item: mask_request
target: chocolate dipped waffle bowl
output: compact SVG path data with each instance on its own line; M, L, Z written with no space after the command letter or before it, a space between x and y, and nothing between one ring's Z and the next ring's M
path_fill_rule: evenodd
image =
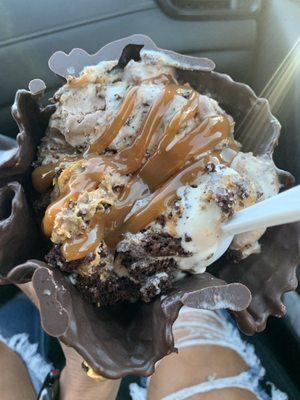
M282 315L284 311L281 301L282 294L296 286L295 270L299 261L298 224L268 229L260 245L261 231L237 235L225 257L211 265L220 237L220 224L230 219L235 212L276 194L282 188L292 183L291 176L275 167L271 156L279 137L280 125L271 114L266 100L257 98L248 86L234 82L227 76L213 72L214 64L209 60L183 56L157 48L148 37L135 35L107 45L93 56L75 48L69 55L58 51L49 61L50 69L68 80L53 96L52 105L45 108L39 104L44 86L42 82L32 81L29 91L18 91L13 110L20 129L16 144L3 138L3 162L0 166L3 183L11 182L1 188L1 221L3 257L2 282L24 282L31 279L39 299L43 326L47 332L75 348L96 373L113 379L129 374L148 375L153 372L155 362L174 349L172 326L182 305L211 309L230 309L242 329L250 334L263 329L269 315Z

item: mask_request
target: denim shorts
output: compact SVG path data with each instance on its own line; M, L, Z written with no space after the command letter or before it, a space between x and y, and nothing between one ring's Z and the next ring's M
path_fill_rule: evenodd
M37 393L38 393L47 375L53 367L49 359L51 340L49 337L41 328L40 320L38 310L24 294L19 294L12 300L8 302L0 308L0 340L17 353L26 365L30 377L33 385Z
M180 354L181 349L197 346L220 346L224 348L229 348L239 355L248 367L248 370L237 375L219 378L212 375L207 377L207 381L197 383L194 385L175 391L164 397L160 400L185 400L197 395L220 389L235 388L244 389L254 394L260 400L288 400L287 395L276 388L272 383L266 382L262 386L265 370L255 353L254 347L242 340L235 323L227 312L223 311L219 311L201 310L183 307L173 327L175 339L175 344ZM148 388L152 377L141 379L140 386L136 383L130 384L130 392L132 400L146 400ZM197 371L195 371L195 377L197 381ZM265 388L266 385L268 388L268 394Z
M168 395L163 400L184 400L196 394L222 388L235 387L247 389L253 393L261 400L287 400L287 396L270 384L270 395L265 392L261 386L265 371L255 353L253 346L242 340L234 323L226 312L216 312L205 310L197 310L183 307L178 318L174 325L174 333L188 328L188 334L176 342L176 346L179 350L185 347L208 345L218 345L232 349L240 355L249 367L247 371L235 376L217 379L211 378L207 382L203 382ZM20 294L0 308L0 340L19 355L27 367L33 386L38 393L48 373L53 367L50 360L51 348L53 340L42 330L38 311L25 295ZM135 400L147 400L147 388L151 378L143 378L139 384L134 383L129 386L131 398ZM217 330L210 322L213 318L219 325Z

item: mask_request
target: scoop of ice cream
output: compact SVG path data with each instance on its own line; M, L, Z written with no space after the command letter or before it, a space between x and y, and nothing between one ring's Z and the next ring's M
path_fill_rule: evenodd
M119 252L137 252L132 249L138 247L143 248L143 243L149 241L151 237L155 237L158 243L160 234L163 239L161 244L157 246L158 250L155 255L152 248L151 254L160 257L174 257L177 267L182 270L197 273L203 272L216 251L222 235L221 224L225 222L236 212L255 203L257 199L257 189L253 182L247 177L242 176L232 168L221 165L210 164L208 171L189 185L181 186L177 191L177 200L154 222L149 225L143 232L133 235L129 233L119 244L117 248ZM171 244L177 243L176 251L172 252L171 247L166 245L165 240L166 234ZM138 257L144 257L143 253Z
M96 214L103 214L116 203L119 194L129 180L126 177L118 175L116 171L109 167L105 169L105 173L95 183L94 187L90 190L84 190L83 186L89 185L85 174L93 159L80 161L75 162L61 173L56 181L56 192L60 194L66 192L66 186L70 186L82 183L82 191L78 191L74 197L69 201L64 202L55 216L51 237L52 243L60 244L73 237L79 236L87 231L92 220Z
M243 177L250 180L254 183L257 193L257 202L264 200L275 195L279 192L281 186L279 180L273 160L266 155L264 156L256 157L250 153L238 153L236 157L233 160L231 166ZM240 260L245 258L254 253L257 253L261 250L258 241L265 231L260 229L255 231L239 234L235 236L231 244L230 248L236 260Z
M146 115L153 104L162 94L166 83L166 78L175 79L175 68L164 64L165 59L149 58L145 52L140 62L131 61L124 69L113 69L117 61L103 62L96 66L86 67L79 78L70 77L66 85L57 91L53 97L56 107L55 113L51 116L48 129L39 149L38 159L43 164L54 162L65 157L71 150L81 152L102 135L105 130L115 118L130 88L136 88L134 108L124 123L120 128L115 138L105 147L106 152L112 152L119 151L132 144L142 125ZM204 95L194 92L197 105L197 111L194 116L181 125L174 138L177 140L208 117L225 114L216 101ZM168 123L181 108L188 103L188 99L192 89L187 85L177 92L163 114L163 123ZM162 126L154 133L147 150L150 153L158 138L162 133Z
M61 244L64 255L69 261L79 258L81 253L85 255L90 251L95 251L94 241L102 239L101 221L109 211L116 203L120 193L128 182L128 177L119 174L112 164L102 162L104 161L97 157L88 157L90 158L60 164L60 168L63 168L58 177L54 177L54 190L52 194L52 201L45 214L43 221L43 227L46 234L51 235L52 242L56 244ZM86 242L81 244L81 239L85 234Z
M253 204L257 201L256 188L252 181L239 175L234 169L220 165L215 167L215 171L202 176L199 183L196 187L191 186L180 188L177 193L180 198L179 204L183 211L181 218L179 218L176 224L176 233L179 237L183 238L182 243L184 250L192 254L192 257L178 260L179 267L197 273L204 272L206 267L210 263L210 259L214 256L222 236L221 224L225 222L236 212Z

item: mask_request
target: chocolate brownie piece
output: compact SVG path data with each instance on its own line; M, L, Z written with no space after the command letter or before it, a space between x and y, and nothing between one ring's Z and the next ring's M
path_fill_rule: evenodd
M181 238L177 238L172 236L167 233L150 233L145 235L145 236L141 241L141 243L146 252L152 256L188 256L191 255L183 249L181 245Z
M60 267L61 271L70 273L75 272L79 266L84 265L91 261L95 258L95 254L91 253L82 259L67 262L61 252L61 248L60 245L55 244L51 249L46 255L45 257L45 261L50 265L55 268Z
M140 297L139 290L139 286L126 277L119 278L113 272L108 278L104 280L99 279L99 275L96 273L89 276L77 275L75 285L85 299L90 302L98 305L105 306L127 301L132 301L137 299Z
M140 299L147 302L152 298L172 287L173 274L176 269L176 262L173 258L157 259L149 257L138 258L134 258L128 253L121 253L118 257L118 261L126 270L126 276L118 276L111 264L106 263L101 260L98 265L93 267L94 272L89 275L78 273L78 268L94 260L95 254L88 254L84 259L67 262L63 256L59 245L54 245L45 258L46 262L50 265L68 274L72 274L72 278L77 288L85 299L90 302L98 305L105 306L123 302L131 302ZM102 256L107 255L100 253Z

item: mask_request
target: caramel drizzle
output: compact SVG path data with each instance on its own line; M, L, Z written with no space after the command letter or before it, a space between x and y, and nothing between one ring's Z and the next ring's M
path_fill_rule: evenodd
M82 159L82 160L76 162L62 172L58 179L58 184L59 188L63 188L58 199L48 206L43 221L43 229L46 235L51 236L55 219L58 213L72 201L76 201L81 193L85 191L89 192L96 189L99 183L105 174L108 167L111 167L108 161L98 157L94 157L87 160ZM85 165L83 172L83 165Z
M111 247L115 246L126 232L136 233L160 216L166 209L176 198L178 188L189 183L192 184L198 176L202 174L205 168L205 163L203 159L201 159L185 169L159 189L154 192L150 201L131 216L116 228L111 234L106 236L105 239L106 243Z
M112 232L120 228L124 221L126 217L131 210L136 201L150 195L149 186L139 179L134 177L125 188L123 192L115 205L105 217L105 231L107 235Z
M167 148L170 144L179 130L182 124L186 122L194 117L197 111L198 105L198 94L193 91L190 96L186 103L174 116L170 122L167 126L155 152L146 162L142 168L139 174L143 180L147 182L151 190L160 183L165 181L169 178L164 176L164 172L167 172L161 169L161 164L164 163L164 158L166 155ZM157 176L157 166L162 175ZM170 166L168 164L168 169Z
M47 191L47 190L52 184L53 180L55 176L55 170L57 166L58 168L59 163L52 163L50 164L42 165L33 170L32 175L32 182L33 186L39 193L43 193Z
M170 103L178 91L178 85L172 84L164 86L163 93L160 97L151 107L143 124L141 131L130 146L119 152L119 154L115 157L115 161L122 166L120 172L124 174L134 173L139 169L145 156L145 152L149 145L154 133L158 130L162 122L163 117Z
M202 154L211 150L219 143L229 135L231 130L230 125L227 119L223 117L212 117L205 120L198 126L181 139L168 150L168 142L160 153L156 152L147 162L141 170L140 175L145 182L147 182L151 190L154 190L172 176L179 170L189 161L191 162ZM160 174L156 174L158 170Z
M104 233L104 221L102 213L96 213L92 219L90 223L90 229L87 235L82 235L77 238L70 239L65 242L62 246L62 253L66 260L71 261L83 258L89 253L94 251L104 238L103 231Z
M110 145L134 110L137 93L136 87L129 90L119 111L109 127L103 133L90 147L82 159L74 163L62 172L58 179L58 187L64 189L57 200L50 204L46 211L43 222L43 228L45 233L50 236L52 232L56 216L62 208L68 206L70 201L76 201L81 192L95 190L105 174L107 166L112 168L122 175L134 174L131 180L124 189L115 205L107 213L96 213L91 221L89 230L86 234L65 241L62 247L62 251L67 261L74 260L82 258L92 251L104 240L109 247L114 247L126 232L136 233L153 221L163 212L176 197L177 189L181 186L193 182L203 171L205 164L203 156L213 150L218 143L231 136L231 127L229 119L225 116L215 116L207 118L203 122L176 141L176 135L181 127L196 115L198 107L198 92L192 91L184 106L179 110L165 127L154 154L145 162L145 153L154 135L158 132L162 125L164 115L174 97L187 88L174 83L169 82L164 86L162 95L152 105L147 114L141 129L132 144L114 156L99 156L92 153L100 153ZM45 189L53 178L56 164L39 167L35 170L32 177L35 188L40 191ZM149 195L151 193L151 200L127 219L126 218L137 200ZM165 83L166 78L158 78Z
M124 190L116 205L106 214L100 213L96 213L92 219L90 225L90 229L88 233L77 238L68 239L62 246L62 252L67 261L79 259L84 257L89 253L95 250L104 238L107 244L111 247L117 243L115 239L116 235L112 233L120 229L125 218L136 201L136 200L149 194L148 186L141 181L134 178Z
M73 156L66 156L61 160L54 163L44 164L46 165L41 165L33 170L31 177L33 186L38 193L43 193L47 191L52 184L56 173L56 169L60 167L60 165L64 165L66 163L70 163L83 158L81 157L71 155Z
M88 150L88 154L94 153L99 154L105 150L105 148L109 146L115 138L129 117L133 110L137 93L137 87L132 87L134 88L130 89L123 102L121 107L116 116L113 120L111 124L97 140L92 144Z

